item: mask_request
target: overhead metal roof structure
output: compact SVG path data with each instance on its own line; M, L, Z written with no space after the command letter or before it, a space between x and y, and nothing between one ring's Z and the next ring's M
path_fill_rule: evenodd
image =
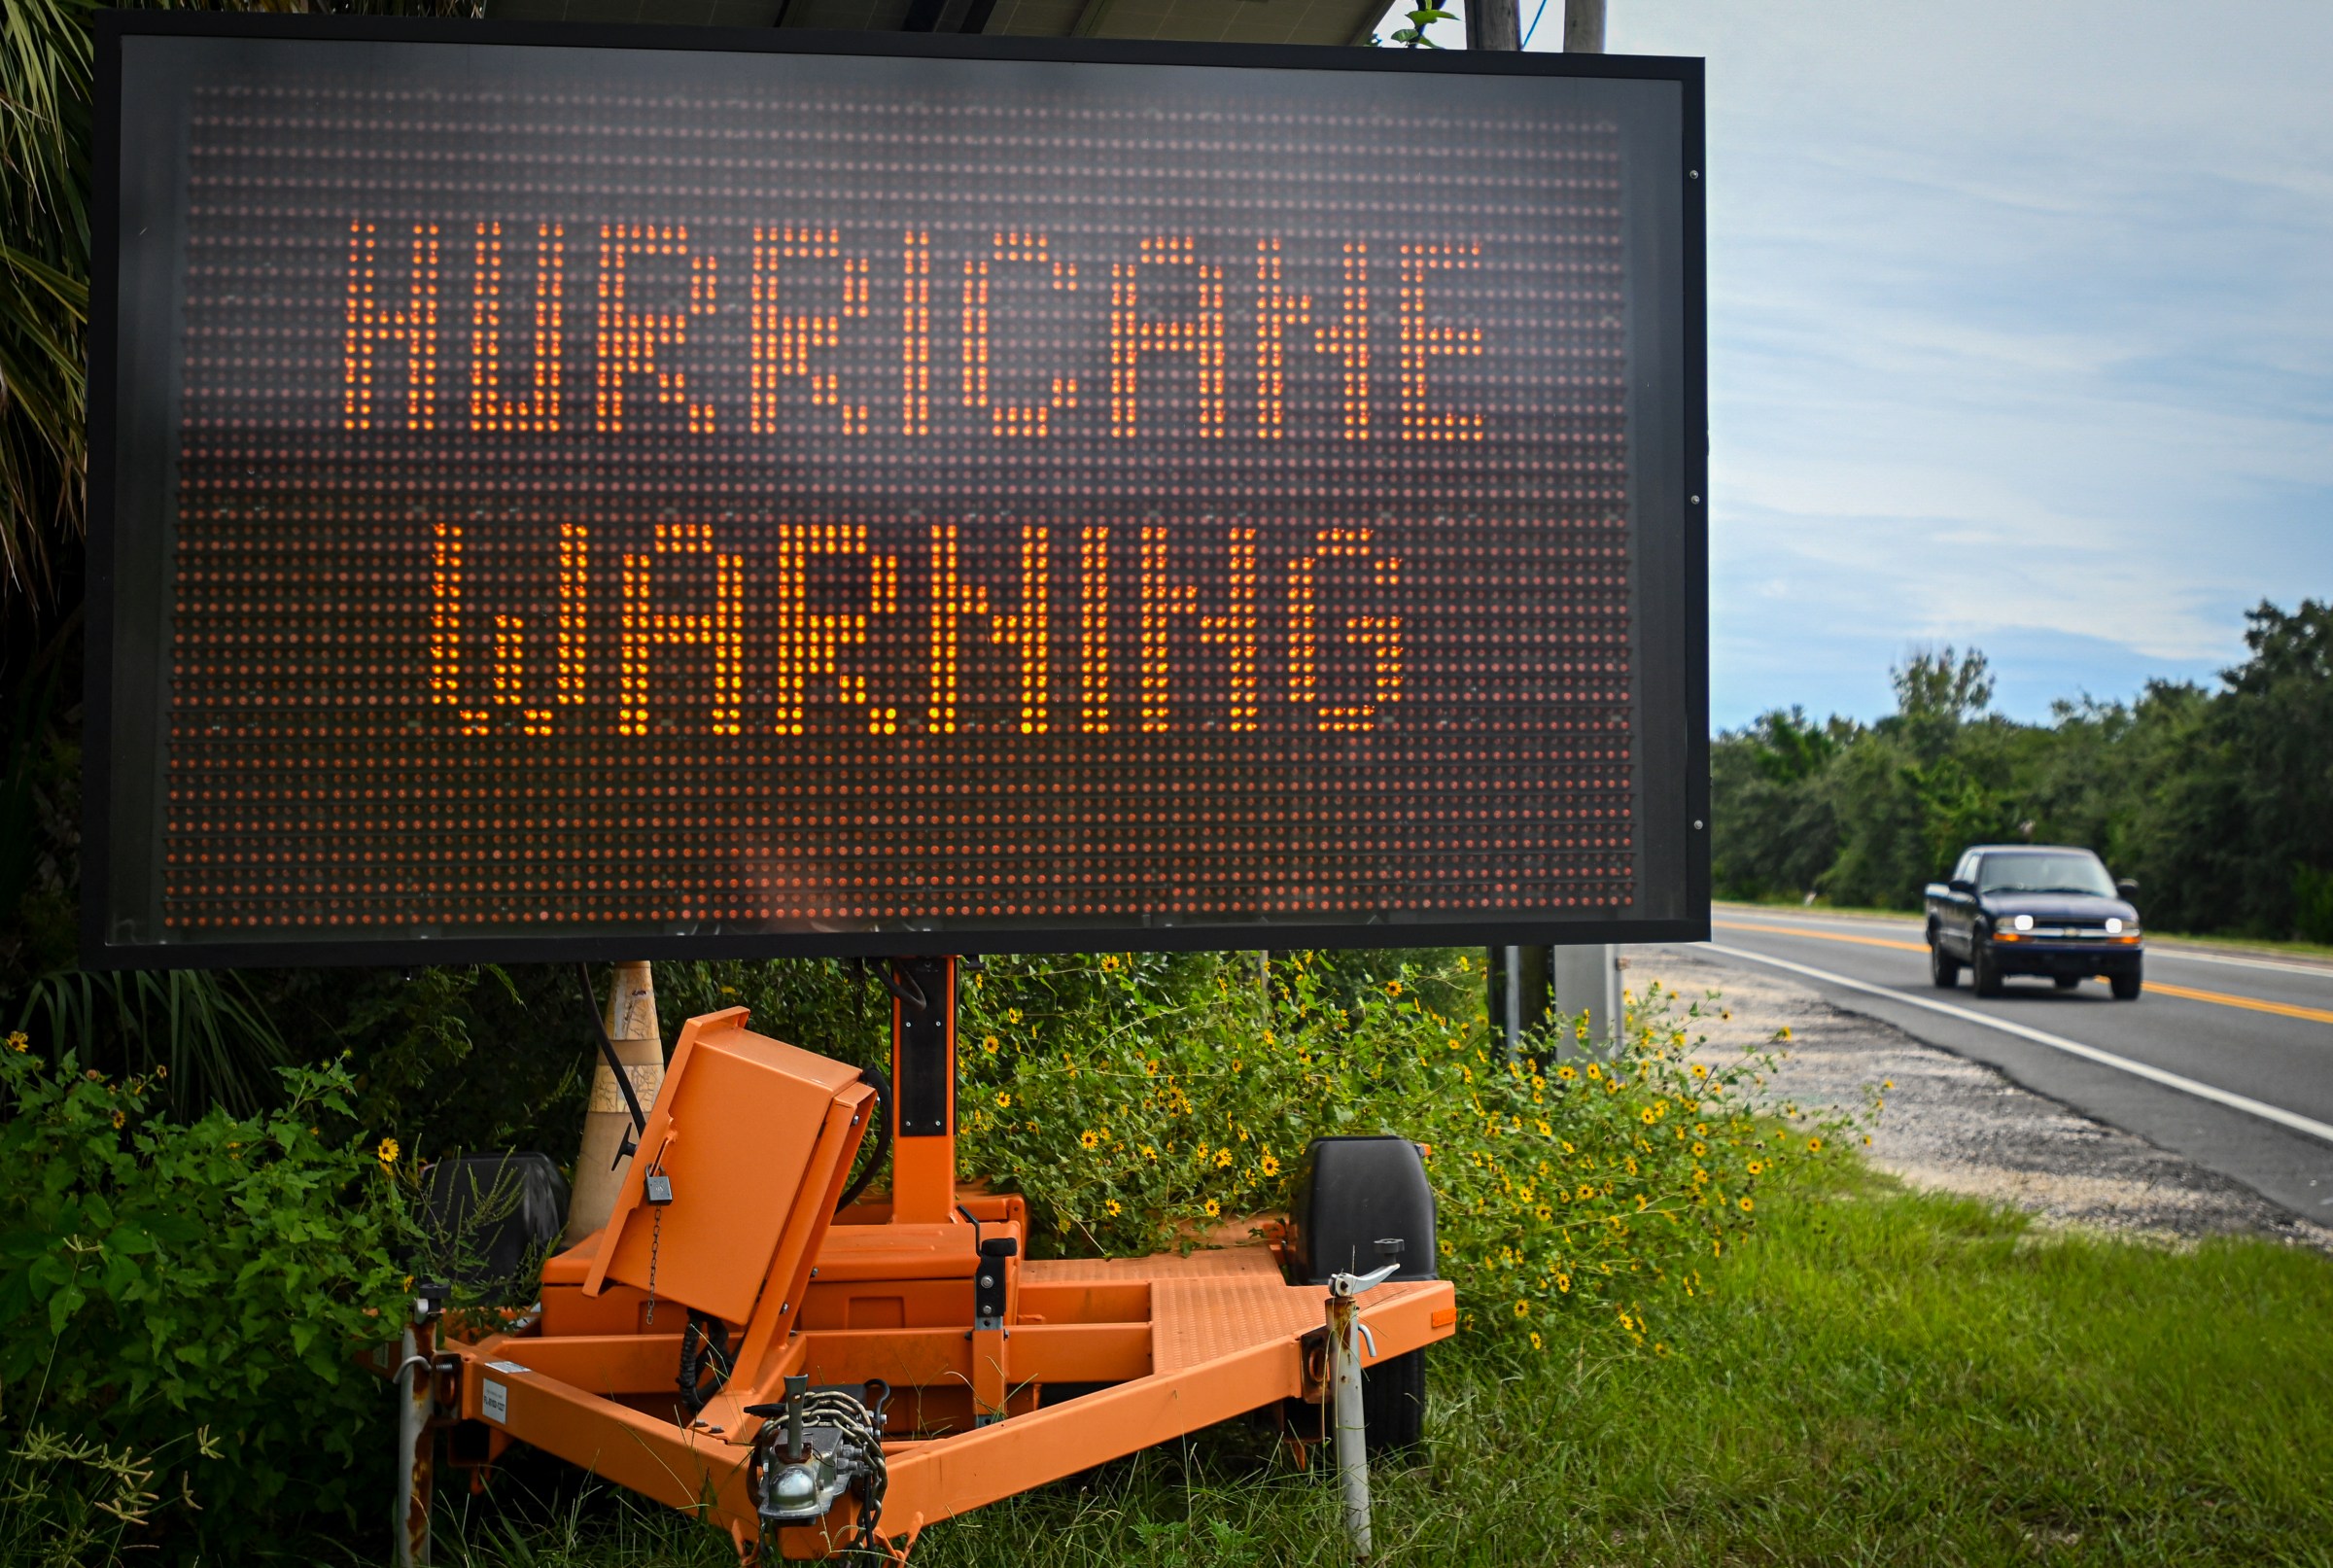
M1365 43L1388 9L1388 0L488 0L484 14L494 20L793 28L1212 42L1273 45L1351 46Z

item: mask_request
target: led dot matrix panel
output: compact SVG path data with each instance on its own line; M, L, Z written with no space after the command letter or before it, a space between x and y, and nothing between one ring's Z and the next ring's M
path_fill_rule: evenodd
M134 962L631 955L1572 939L1697 935L1706 918L1698 62L1375 53L143 17L107 26L101 323L90 958Z

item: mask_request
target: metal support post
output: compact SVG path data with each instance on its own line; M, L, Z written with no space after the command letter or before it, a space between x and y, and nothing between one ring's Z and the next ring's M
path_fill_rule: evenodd
M431 1424L435 1407L435 1321L443 1302L433 1286L411 1300L409 1317L400 1337L400 1362L397 1376L399 1421L398 1446L400 1479L393 1523L396 1568L426 1568L431 1561L431 1516L434 1495L435 1430Z
M894 1129L891 1188L892 1218L895 1223L945 1224L955 1217L956 1046L958 961L953 956L887 960L881 971L892 995L892 1071Z
M1398 1262L1360 1276L1340 1272L1331 1276L1326 1307L1326 1320L1333 1369L1331 1391L1335 1452L1342 1496L1344 1520L1357 1561L1366 1562L1373 1554L1371 1505L1366 1440L1367 1431L1360 1342L1370 1332L1357 1321L1357 1298L1398 1272Z
M1504 949L1504 981L1505 1055L1511 1063L1520 1057L1522 1027L1522 986L1521 981L1522 948L1511 945Z
M1552 951L1551 975L1555 1008L1568 1019L1586 1013L1585 1038L1565 1041L1567 1049L1601 1058L1611 1055L1619 1039L1622 1014L1619 972L1611 945L1558 947Z

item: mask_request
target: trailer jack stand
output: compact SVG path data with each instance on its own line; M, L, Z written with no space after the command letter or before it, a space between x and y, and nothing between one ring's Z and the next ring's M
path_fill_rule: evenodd
M1400 1265L1389 1264L1364 1276L1341 1272L1332 1274L1326 1306L1327 1332L1334 1359L1333 1413L1336 1456L1342 1495L1344 1520L1357 1561L1367 1562L1373 1554L1370 1485L1367 1455L1361 1342L1364 1338L1375 1339L1368 1327L1359 1321L1357 1297L1390 1279Z
M431 1516L434 1500L437 1365L436 1331L446 1293L442 1285L424 1284L411 1300L408 1317L401 1334L396 1377L399 1414L398 1445L400 1481L394 1526L396 1568L426 1568L431 1561Z

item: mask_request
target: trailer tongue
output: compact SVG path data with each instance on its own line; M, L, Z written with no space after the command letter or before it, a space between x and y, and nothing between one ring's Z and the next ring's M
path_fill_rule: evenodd
M1245 1412L1322 1404L1334 1374L1322 1284L1288 1284L1285 1242L1122 1260L1031 1260L1022 1200L961 1189L954 1175L955 959L923 959L898 966L890 1096L854 1068L751 1031L744 1008L698 1017L684 1027L608 1227L547 1262L539 1314L521 1329L473 1337L440 1317L429 1423L448 1432L455 1465L487 1466L513 1441L524 1442L728 1530L743 1553L813 1559L858 1546L901 1555L929 1523ZM1381 1282L1359 1298L1359 1362L1381 1365L1453 1334L1457 1309L1447 1281ZM837 1208L862 1139L888 1110L893 1162L888 1199ZM1299 1443L1321 1432L1318 1419L1295 1423ZM1406 1239L1431 1257L1431 1235Z

